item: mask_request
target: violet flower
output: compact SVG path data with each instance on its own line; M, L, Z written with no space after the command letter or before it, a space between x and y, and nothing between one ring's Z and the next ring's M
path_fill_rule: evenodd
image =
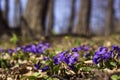
M43 72L44 72L50 69L49 66L45 66L45 67L41 69L42 71Z
M34 64L34 66L37 70L40 69L41 65L40 61L39 60L37 64Z

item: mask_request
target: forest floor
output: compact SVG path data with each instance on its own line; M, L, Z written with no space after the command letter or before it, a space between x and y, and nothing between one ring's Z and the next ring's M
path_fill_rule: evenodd
M51 46L49 49L50 53L51 52L55 50L57 54L58 53L61 51L66 50L68 50L75 47L82 45L87 45L95 50L97 50L99 46L111 47L112 45L116 45L120 46L120 35L113 35L105 37L101 36L88 38L82 37L74 37L70 36L58 37L54 37L48 40ZM14 79L18 80L34 80L34 78L32 79L32 77L30 79L31 74L32 75L36 72L34 69L34 62L35 62L40 59L40 58L33 56L35 55L30 55L28 59L28 56L27 59L14 61L13 56L12 59L8 59L10 63L9 62L9 66L8 64L6 65L10 67L4 68L3 69L0 65L0 80L14 80ZM120 80L120 66L111 70L106 68L101 70L95 69L95 68L87 72L88 71L84 72L81 71L79 75L75 76L74 75L70 78L64 77L62 78L58 76L58 79L52 79L55 80L70 80L68 79L73 80ZM14 48L17 46L10 42L6 42L2 41L1 43L0 41L0 48ZM35 41L27 41L29 42L24 41L22 45L31 44L31 43L35 43ZM87 66L91 66L91 64L93 65L89 59L88 62L89 64L89 60L90 61L90 65L89 65L84 64ZM46 75L46 73L41 73L40 77L41 76ZM35 80L42 80L42 78L38 78ZM28 78L24 77L23 79L23 76L29 76ZM5 57L8 57L4 59L10 58L6 55ZM48 79L46 80L52 80L50 79L52 78ZM22 57L24 56L23 54ZM44 78L43 80L45 80ZM2 62L1 63L2 65ZM94 75L96 76L93 76Z

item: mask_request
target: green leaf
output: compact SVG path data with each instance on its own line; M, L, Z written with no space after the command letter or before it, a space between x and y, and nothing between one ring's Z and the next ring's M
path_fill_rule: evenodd
M49 78L45 78L45 79L50 80L60 80L56 78L51 78L50 76Z
M82 70L86 72L88 72L92 70L92 68L90 67L82 67Z
M13 33L12 36L13 37L9 40L13 43L16 44L18 41L18 36L17 38L16 34Z
M70 38L70 36L66 36L63 38L68 39Z
M80 63L78 64L77 64L74 66L78 69L83 65Z
M86 59L87 58L82 57L82 58L83 63Z
M38 72L35 73L31 75L34 76L36 77L40 76L40 73L36 73Z
M58 72L60 69L60 65L56 65L55 67L54 65L54 71L57 75L58 73Z
M57 78L53 78L53 80L60 80Z
M48 78L47 80L54 80L52 78Z
M113 80L119 80L120 78L118 75L112 75L111 78Z
M37 77L33 76L28 76L27 78L30 80L37 80Z
M6 59L0 59L0 67L3 68L8 68L8 63Z
M74 44L76 45L80 45L81 43L79 39L75 39Z
M60 80L57 78L52 78L52 80Z
M48 79L50 77L46 75L42 77L45 79Z
M115 67L116 66L118 65L114 62L110 62L111 65Z

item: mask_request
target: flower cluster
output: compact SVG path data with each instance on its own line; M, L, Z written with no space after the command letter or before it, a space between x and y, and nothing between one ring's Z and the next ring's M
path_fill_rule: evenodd
M66 63L70 68L75 65L78 61L80 55L79 52L82 51L88 51L89 49L89 47L87 46L78 46L80 47L72 48L70 51L66 50L68 51L64 51L60 53L53 57L54 64L57 65L58 65L62 62Z
M108 61L106 60L111 59L115 57L116 55L116 57L120 57L120 47L118 46L112 46L112 49L110 50L109 51L107 47L99 47L99 48L95 53L92 59L94 64L97 64L103 61Z
M19 50L22 50L22 52L27 53L31 53L35 54L40 53L44 53L46 49L47 49L51 46L50 45L49 43L42 44L44 43L40 43L36 45L36 44L27 45L19 48L21 49Z
M71 51L74 52L78 52L82 50L84 51L88 51L89 49L90 48L86 45L82 45L84 46L79 46L75 48L72 48Z
M26 53L30 53L38 55L43 55L43 60L46 61L44 60L49 60L49 57L45 56L45 54L44 54L47 49L50 48L50 44L48 43L40 43L36 44L31 44L23 46L18 47L14 49L0 49L0 53L3 55L6 53L10 55L11 56L14 54L12 53L17 53L16 56L20 58L19 52L21 55L21 53L25 54ZM41 71L43 72L49 69L49 66L46 66L42 68L41 65L40 60L38 63L34 65L37 70L39 69L43 70ZM22 55L22 57L23 57L23 56Z
M50 45L49 43L40 43L38 44L31 44L23 46L18 47L14 49L0 49L0 53L7 53L11 55L13 54L11 53L19 53L17 52L22 51L24 53L31 53L35 54L44 53L46 49L47 49L51 46Z
M41 72L44 72L48 70L49 70L49 66L44 66L46 67L41 68L42 64L40 62L39 60L37 64L34 64L34 68L35 66L36 70L40 70L39 69L43 71Z
M54 64L57 65L61 63L59 62L63 62L67 64L68 65L75 65L76 64L78 60L79 54L77 53L70 54L69 52L65 51L64 51L60 53L56 56L54 56L53 61L54 59Z
M35 69L38 70L42 70L42 72L46 71L50 69L51 69L51 66L53 69L53 64L56 68L59 64L60 67L61 63L66 64L68 64L66 65L70 68L68 69L73 69L74 67L77 63L79 59L80 53L80 51L85 51L85 52L89 50L89 47L84 45L85 46L74 47L76 48L71 48L70 50L66 50L54 55L54 53L51 58L50 55L52 54L50 54L46 56L44 54L43 59L43 61L45 61L43 64L42 61L40 61L34 65Z

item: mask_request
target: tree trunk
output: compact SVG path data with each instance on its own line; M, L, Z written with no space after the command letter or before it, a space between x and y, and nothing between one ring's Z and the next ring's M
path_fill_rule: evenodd
M35 1L31 0L28 0L28 2L25 13L24 17L22 19L24 23L23 24L22 31L23 29L23 35L29 34L27 35L31 34L33 38L34 37L40 37L42 34L42 36L45 35L45 28L46 30L45 25L46 17L48 2L50 0L33 0Z
M75 4L76 0L71 0L71 13L69 21L68 29L68 33L70 33L71 34L74 26L74 22L75 14Z
M15 27L20 27L20 23L21 11L21 5L20 0L15 0L15 7L14 11L15 15L14 18L15 16L15 22L14 20L15 24Z
M54 0L50 0L49 5L49 6L48 10L49 8L48 13L48 29L47 36L53 35L52 34L54 23Z
M1 4L1 0L0 1L0 35L2 33L1 28L2 30L2 15Z
M7 10L5 10L6 12L3 12L1 9L1 0L0 1L0 35L1 37L4 33L8 33L6 34L10 35L10 28L9 28L7 20L8 20L8 0L6 0L6 2L5 9L7 8ZM4 14L5 14L5 15L4 16Z
M80 9L78 17L79 15L79 17L77 25L75 29L75 33L82 35L89 35L89 33L90 27L89 27L91 12L91 5L92 1L91 3L92 0L81 0L80 4L81 2Z
M4 18L8 24L8 18L9 6L9 0L5 0L5 9L4 14Z
M112 29L114 29L113 25L114 15L114 9L113 4L114 6L114 0L108 0L108 3L106 12L106 16L105 29L105 36L107 36L111 34L114 30Z

